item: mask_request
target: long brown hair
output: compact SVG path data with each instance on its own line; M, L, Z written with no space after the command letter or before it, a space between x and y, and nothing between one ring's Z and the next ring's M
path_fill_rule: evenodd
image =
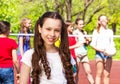
M96 27L98 34L100 32L100 28L101 24L100 26L99 22L97 22L97 27ZM100 17L102 16L101 14L98 18L98 21L100 21Z
M71 20L66 20L65 23L65 28L69 29L68 28L69 26L73 27L74 24L73 24ZM71 34L72 34L72 32L68 32Z
M26 31L23 29L27 27L25 25L26 23L26 22L30 20L31 22L31 19L29 18L23 18L20 23L20 32L18 33L26 33L24 32L30 33L30 28L27 28L27 31ZM27 41L26 40L26 36L23 36L23 42Z
M24 33L25 32L24 29L26 26L25 27L26 22L30 20L31 22L31 19L29 18L23 18L20 23L20 29L21 27L20 32ZM30 29L28 27L27 30L28 34L30 31Z
M73 75L72 66L70 62L70 54L68 42L68 36L66 28L64 26L64 22L61 16L56 12L47 12L43 14L37 21L35 26L34 47L34 52L32 56L32 69L33 67L32 73L32 77L33 79L32 84L39 84L40 82L40 78L42 74L42 70L44 70L45 74L47 77L47 79L50 79L51 73L51 69L49 65L49 63L46 56L46 49L44 45L44 42L42 38L40 32L39 34L38 28L40 25L41 29L43 25L45 20L47 19L45 18L50 18L57 19L61 20L62 25L60 41L59 54L60 55L63 66L65 72L65 76L67 80L67 84L75 84L73 79Z

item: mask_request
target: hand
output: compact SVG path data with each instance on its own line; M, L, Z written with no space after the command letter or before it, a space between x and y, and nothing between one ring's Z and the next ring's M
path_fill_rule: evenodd
M16 74L16 78L17 84L21 83L20 82L20 74Z
M105 51L105 49L101 49L100 52L104 53Z
M107 49L103 49L102 53L107 56L109 55L105 52L106 50Z

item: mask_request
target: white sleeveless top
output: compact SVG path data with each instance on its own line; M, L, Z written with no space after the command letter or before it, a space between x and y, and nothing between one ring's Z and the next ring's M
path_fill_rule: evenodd
M44 71L42 72L42 76L40 78L40 84L67 84L67 80L66 80L64 72L63 67L60 56L59 56L58 52L54 53L46 53L47 55L47 59L49 63L49 65L51 69L51 76L49 80L47 78ZM31 61L33 52L34 52L34 49L31 49L26 52L25 53L21 61L30 67L32 67Z

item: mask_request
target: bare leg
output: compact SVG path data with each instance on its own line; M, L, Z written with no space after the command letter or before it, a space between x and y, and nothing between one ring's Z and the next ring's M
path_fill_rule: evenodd
M112 58L108 58L105 62L106 66L105 64L104 73L104 84L109 84L110 74L112 63Z
M90 64L88 62L84 62L82 63L87 76L88 81L89 79L90 84L94 84L94 80L92 74L90 67Z
M101 84L102 72L103 74L104 66L104 60L100 59L102 58L97 58L96 61L96 71L97 69L96 73L95 84Z
M80 68L80 62L77 62L77 71L76 82L78 84L79 82L79 75L78 77L79 74L80 69L79 71Z

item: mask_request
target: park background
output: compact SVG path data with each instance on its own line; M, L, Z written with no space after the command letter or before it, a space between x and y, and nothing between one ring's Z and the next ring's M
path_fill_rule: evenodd
M34 34L34 25L36 21L44 12L49 11L55 11L59 12L62 16L64 20L70 20L74 22L77 17L79 17L83 19L85 23L85 27L84 29L89 33L87 34L91 35L93 31L96 26L96 22L99 15L106 15L108 18L108 27L113 30L115 36L116 35L120 35L120 4L120 0L0 0L0 20L5 20L10 22L11 24L11 28L10 32L16 34L19 32L20 28L20 23L21 19L27 17L31 19L32 21L32 26L31 30ZM120 60L120 36L118 38L114 38L115 43L117 51L116 55L112 58L115 60ZM94 51L89 45L88 48L88 55L90 60L93 60L95 56L94 57L95 53ZM17 42L17 36L13 35L10 35L10 37L16 39ZM33 41L31 41L32 43L30 44L33 44Z

